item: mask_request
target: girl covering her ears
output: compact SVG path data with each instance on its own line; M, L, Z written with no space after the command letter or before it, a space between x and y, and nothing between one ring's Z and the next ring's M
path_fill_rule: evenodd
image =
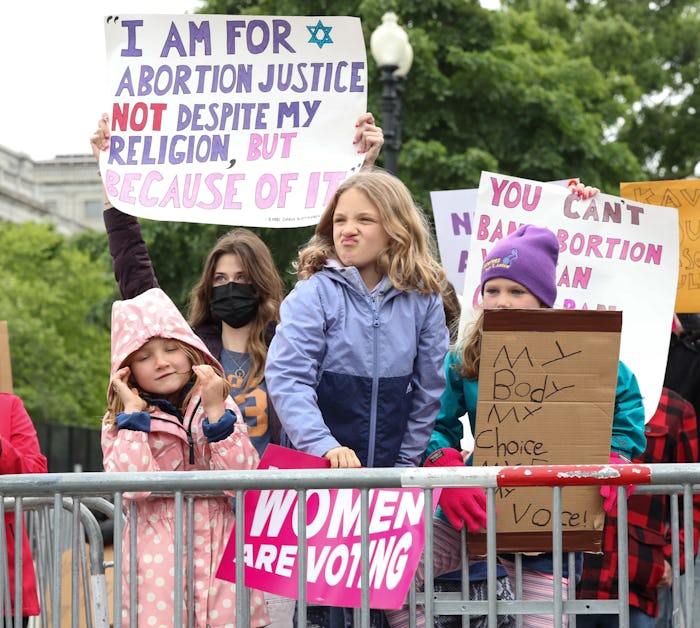
M132 299L114 302L112 313L112 360L107 412L103 420L102 443L105 471L194 471L257 468L258 455L248 436L248 429L237 406L229 396L229 388L221 366L191 329L170 299L159 288L153 288ZM127 520L123 536L123 585L122 620L128 622L132 605L136 605L139 625L173 625L175 536L188 532L173 530L174 499L141 492L124 494ZM235 520L229 496L201 496L194 500L194 574L188 574L185 585L193 588L195 627L235 626L236 585L216 578L215 574ZM130 529L136 526L138 548L136 599L129 599ZM251 626L265 626L269 623L263 593L250 591ZM131 502L136 503L136 519L129 517ZM185 590L182 599L189 599Z
M481 277L482 308L553 308L557 292L555 272L560 248L555 235L549 229L525 225L494 245L483 261ZM464 432L459 418L468 413L473 433L475 428L483 315L480 315L468 336L450 351L445 360L446 385L435 427L425 454L424 466L459 466L464 464L458 448ZM442 491L439 502L443 514L449 524L439 517L434 520L434 569L436 575L457 569L460 565L460 530L465 523L470 531L478 531L486 526L486 497L481 488L449 488ZM616 463L627 461L641 454L645 447L643 403L636 376L620 361L614 410L610 461ZM523 555L523 599L553 599L553 564L551 554ZM552 626L552 616L523 616L523 628ZM603 486L604 508L609 511L616 507L616 488ZM405 606L401 611L386 613L392 626L402 626L408 612ZM513 581L516 575L510 556L500 558ZM566 564L564 564L565 585L563 589L566 595Z

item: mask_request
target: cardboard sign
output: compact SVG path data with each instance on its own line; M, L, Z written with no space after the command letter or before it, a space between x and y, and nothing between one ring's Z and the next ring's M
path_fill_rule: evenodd
M151 219L267 227L297 227L315 224L341 181L360 168L365 158L352 143L357 117L366 111L367 60L360 18L342 16L140 15L106 17L107 79L111 118L110 150L100 154L100 167L108 199L123 212Z
M11 393L13 392L9 339L8 326L6 321L0 321L0 392Z
M678 210L680 256L675 311L679 313L700 313L700 179L685 179L652 182L628 182L620 184L620 193L622 197L637 201L675 208Z
M538 310L484 310L484 316L473 465L505 466L567 464L605 464L609 462L622 316L621 312ZM552 488L500 488L497 494L497 544L500 551L552 551ZM599 487L565 487L562 492L563 550L599 550L604 519Z
M361 556L360 491L353 489L320 489L307 491L307 602L313 604L359 608L361 604ZM381 609L398 609L403 605L423 550L424 542L424 497L422 489L373 489L369 491L370 607ZM247 491L245 499L245 582L247 586L298 600L297 556L299 549L297 530L297 491L292 490ZM261 459L259 468L328 468L330 463L325 459L269 444ZM216 577L235 582L235 527L222 557ZM435 505L440 495L436 489L434 500Z

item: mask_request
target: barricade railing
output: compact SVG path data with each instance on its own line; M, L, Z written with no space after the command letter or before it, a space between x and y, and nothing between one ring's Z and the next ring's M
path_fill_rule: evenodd
M24 513L34 563L37 593L41 611L34 623L43 626L49 625L49 618L62 616L62 599L64 554L70 553L69 569L71 589L70 614L77 619L83 611L83 624L88 628L109 626L103 538L102 531L91 509L114 518L114 506L102 498L81 498L75 499L60 496L18 497L5 497L0 504L0 515L12 513L17 522ZM9 569L6 559L0 562L0 590L4 591L0 599L0 617L5 617L5 625L12 625L12 605L21 610L23 601L22 578L22 535L18 532L20 528L15 525L14 552L16 558L14 576L15 599L10 600ZM5 527L0 525L0 556L7 557ZM79 594L82 589L83 600L91 600L92 604L79 604ZM89 551L89 557L86 553L86 543Z
M431 625L436 614L464 615L465 626L469 615L486 615L489 626L497 626L497 615L512 614L520 621L524 614L551 614L554 628L562 626L566 617L573 628L576 614L601 613L619 615L619 628L629 628L628 590L626 485L637 485L640 492L671 494L672 563L675 618L682 611L685 627L694 626L693 609L694 593L693 518L692 507L685 507L681 524L676 496L682 494L685 504L692 504L692 495L700 490L700 465L654 464L508 467L420 468L320 470L275 470L137 473L97 473L4 475L0 487L0 515L13 512L16 520L27 512L40 591L47 586L50 597L42 599L42 615L33 625L61 627L61 590L62 516L71 511L71 626L78 626L79 602L78 590L81 586L92 610L85 615L86 626L108 626L104 549L100 530L90 508L112 515L123 511L124 493L152 492L173 497L175 530L187 530L175 539L173 627L194 626L191 600L194 583L186 581L193 558L193 500L205 494L235 495L236 533L236 557L244 556L244 495L251 490L295 490L298 496L299 570L298 623L304 627L307 615L306 582L306 492L321 489L359 489L361 493L361 607L355 610L355 626L370 627L369 587L369 523L367 512L370 489L418 488L424 491L426 513L432 513L432 489L440 487L480 487L486 489L489 518L486 534L487 601L472 601L466 595L433 593L434 577L431 560L425 560L425 593L412 591L407 598L410 608L423 604L427 625ZM496 491L503 487L543 486L552 488L552 539L554 598L546 602L525 600L518 594L520 575L516 576L514 601L496 600ZM573 555L562 553L562 491L566 486L617 485L618 489L619 561L620 587L618 600L576 600L574 578L569 578L568 597L561 594L563 561L568 560L569 573L574 573ZM123 516L114 519L113 626L121 626L121 596L135 596L135 590L121 591ZM20 615L11 620L7 560L0 559L0 610L7 626L22 626ZM239 626L250 625L249 590L241 587L235 603ZM21 542L15 538L15 608L21 609ZM685 531L685 596L680 595L679 527ZM432 556L433 517L425 515L425 556ZM0 557L7 557L4 527L0 525ZM236 582L243 582L245 564L236 559ZM134 604L126 625L137 626L137 610ZM88 539L89 561L82 553ZM516 574L520 574L520 558L516 555ZM416 626L416 617L412 612L409 626ZM132 554L130 569L134 568L136 555ZM134 545L136 529L131 528Z

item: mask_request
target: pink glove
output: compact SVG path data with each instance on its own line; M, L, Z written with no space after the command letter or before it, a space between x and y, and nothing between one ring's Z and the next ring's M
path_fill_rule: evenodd
M605 512L609 513L617 509L617 486L603 485L600 489L601 496L603 497L603 507ZM610 452L609 464L628 464L631 462L616 452ZM626 495L628 499L636 486L628 486L626 489Z
M483 489L472 487L464 488L443 488L439 500L439 504L448 520L455 529L460 530L465 522L469 532L478 532L487 526L486 497ZM464 462L459 451L451 448L445 448L434 451L424 462L424 467L464 467Z

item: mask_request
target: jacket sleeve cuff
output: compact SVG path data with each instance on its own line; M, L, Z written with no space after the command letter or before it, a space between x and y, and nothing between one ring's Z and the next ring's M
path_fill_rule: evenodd
M126 429L150 433L151 416L148 412L143 411L141 412L129 413L121 412L117 417L117 425L118 429Z
M232 410L227 409L217 423L209 423L208 418L205 418L202 423L202 429L204 434L210 443L217 442L229 437L233 433L236 420L236 417Z

